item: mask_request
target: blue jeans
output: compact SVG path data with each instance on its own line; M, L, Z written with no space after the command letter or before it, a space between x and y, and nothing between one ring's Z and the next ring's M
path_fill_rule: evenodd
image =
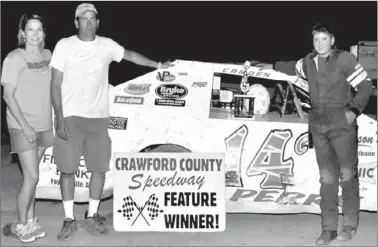
M337 230L338 218L339 211L338 206L338 197L339 185L341 186L343 203L342 205L343 215L343 226L351 226L357 228L359 221L360 200L359 195L358 162L358 146L357 125L355 120L351 125L347 122L345 114L346 109L343 107L316 109L312 110L309 118L310 122L310 130L312 135L320 176L320 194L321 222L323 230Z

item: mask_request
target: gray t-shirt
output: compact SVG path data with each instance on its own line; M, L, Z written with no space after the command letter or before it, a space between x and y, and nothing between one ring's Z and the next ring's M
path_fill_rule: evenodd
M15 98L20 108L21 112L29 125L37 131L45 131L52 128L52 108L50 96L51 70L49 65L51 57L51 52L45 49L42 53L37 54L28 52L23 49L17 48L8 54L4 61L1 79L1 83L3 86L12 84L16 89L15 94ZM7 120L8 128L22 129L18 122L7 108Z

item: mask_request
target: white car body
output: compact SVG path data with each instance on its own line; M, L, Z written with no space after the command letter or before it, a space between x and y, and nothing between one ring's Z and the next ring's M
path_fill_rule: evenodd
M228 74L242 77L244 65L209 63L179 60L174 62L175 66L165 70L156 70L114 87L110 88L109 101L111 118L109 128L109 134L112 141L112 153L123 152L163 152L168 144L171 151L180 152L225 153L226 173L226 212L275 213L297 213L302 212L319 213L319 174L314 149L308 149L308 134L307 113L304 119L299 118L297 114L281 115L272 112L262 115L255 115L251 118L234 118L234 109L219 107L213 107L212 96L220 87L219 76ZM358 118L359 132L359 165L361 210L377 211L377 121L363 114ZM59 185L51 181L59 179L52 157L50 148L41 162L40 171L50 175L41 176L37 191L37 198L60 199ZM308 91L307 81L278 72L266 66L264 68L251 66L248 70L248 75L252 80L265 79L274 83L290 81L305 98ZM78 174L77 181L83 181L76 188L75 201L88 201L88 189L85 185L89 177ZM111 160L104 190L104 197L112 194L113 160ZM80 170L86 172L83 160Z

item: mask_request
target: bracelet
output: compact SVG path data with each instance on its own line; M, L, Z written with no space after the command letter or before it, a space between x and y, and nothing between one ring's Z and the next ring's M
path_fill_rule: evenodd
M159 62L158 65L158 69L162 68L161 67L161 62Z

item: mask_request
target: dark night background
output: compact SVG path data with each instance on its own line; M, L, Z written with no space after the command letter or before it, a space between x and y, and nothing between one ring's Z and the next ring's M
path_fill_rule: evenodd
M359 40L372 41L377 41L377 2L275 2L271 1L263 2L153 2L93 2L99 13L100 20L99 35L110 37L126 48L136 51L154 60L161 61L178 59L214 62L238 62L243 63L247 60L257 60L265 62L296 60L312 50L311 26L318 21L325 21L333 23L336 28L336 45L341 49L349 50L350 46L356 44ZM68 2L24 2L16 1L14 2L1 2L1 64L9 52L16 48L17 42L16 38L18 22L23 12L34 12L45 18L47 30L47 48L53 51L55 45L59 39L73 35L76 31L73 23L76 6L82 2ZM110 67L109 78L110 83L115 85L134 78L152 70L124 61L120 63L112 63ZM6 105L2 104L2 113Z

